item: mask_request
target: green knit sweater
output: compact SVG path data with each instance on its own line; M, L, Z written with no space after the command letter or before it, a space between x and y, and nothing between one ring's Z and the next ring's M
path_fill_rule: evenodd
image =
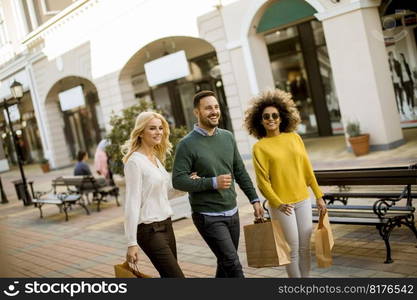
M236 194L233 182L229 189L214 189L212 179L214 177L225 174L231 174L234 181L238 183L240 187L250 200L254 200L258 197L240 156L232 133L226 130L221 129L217 129L217 133L212 136L204 136L193 130L181 140L177 147L174 163L172 180L174 188L180 190L189 192L189 199L193 212L220 212L230 210L236 207ZM192 172L196 172L200 179L190 179L189 177Z

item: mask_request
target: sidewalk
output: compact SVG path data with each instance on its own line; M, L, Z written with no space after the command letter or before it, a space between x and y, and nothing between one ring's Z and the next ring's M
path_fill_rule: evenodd
M12 270L9 276L24 277L114 277L113 265L124 261L126 250L123 229L123 215L122 208L117 206L113 200L103 204L101 212L97 212L91 207L91 215L87 216L82 208L75 208L70 211L70 219L66 223L63 214L59 214L56 206L44 205L44 219L39 219L39 211L32 206L24 207L21 201L17 201L14 188L10 181L20 177L17 169L1 175L10 203L0 206L0 233L2 237L1 244L6 250L9 256L9 265ZM393 264L384 264L385 246L376 229L368 226L333 225L335 239L334 256L334 266L326 269L318 269L315 262L313 244L312 277L417 277L417 242L410 230L406 228L395 228L391 236ZM417 129L403 131L408 144L393 150L374 152L359 158L345 150L344 137L334 137L304 140L315 169L363 167L368 166L406 165L417 162ZM216 259L196 230L190 218L174 221L174 228L177 240L178 258L186 277L214 277L216 265ZM51 179L64 174L72 174L72 167L43 174L38 165L24 166L27 177L35 181L36 190L48 190ZM247 267L243 232L242 228L239 248L239 253L246 277L286 277L285 267L256 269ZM242 226L253 222L252 207L238 188L238 204ZM155 276L159 275L142 252L140 267L143 272ZM253 179L253 169L248 161L248 170Z

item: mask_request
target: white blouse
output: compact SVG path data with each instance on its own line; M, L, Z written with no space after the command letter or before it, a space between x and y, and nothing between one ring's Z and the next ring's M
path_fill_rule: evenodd
M128 246L137 245L137 225L143 223L148 224L153 222L162 221L174 215L168 199L168 191L172 186L171 179L169 174L159 160L156 158L158 168L143 154L135 151L129 158L124 167L125 178L126 182L126 195L124 203L124 212L125 220L124 225Z

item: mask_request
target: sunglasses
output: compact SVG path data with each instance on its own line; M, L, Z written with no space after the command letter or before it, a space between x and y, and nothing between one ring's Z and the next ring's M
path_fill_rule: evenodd
M278 113L274 113L270 114L268 113L266 113L262 115L262 119L264 120L268 120L272 117L273 120L275 120L279 119L279 115Z

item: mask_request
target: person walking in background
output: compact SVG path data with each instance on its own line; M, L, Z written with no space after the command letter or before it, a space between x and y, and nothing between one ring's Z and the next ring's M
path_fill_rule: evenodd
M99 142L99 143L96 150L94 158L94 166L97 173L102 176L108 179L109 175L108 157L106 152L105 149L108 144L108 140L104 139Z
M217 266L216 277L244 277L241 264L237 252L240 232L239 217L234 184L235 180L253 205L255 217L259 218L263 217L263 210L260 205L258 197L243 163L234 138L231 132L218 128L220 114L220 107L213 91L201 91L194 96L194 113L198 120L193 131L183 138L177 146L173 169L173 185L176 189L189 192L189 198L192 210L193 222L201 235L217 258Z
M258 188L267 200L271 219L278 220L281 225L288 243L291 248L291 263L285 267L289 277L309 277L311 259L310 254L310 239L312 231L312 213L311 202L309 198L308 187L313 190L318 208L323 211L327 210L323 198L323 194L318 185L302 139L295 131L301 119L290 94L280 90L265 91L254 99L245 116L245 126L251 135L260 140L253 146L253 161Z
M105 178L107 184L111 186L115 186L114 180L113 179L113 175L110 166L110 159L106 151L106 147L109 145L109 141L106 139L102 139L104 140L101 140L97 147L94 158L94 166L97 173Z
M161 277L171 277L184 278L183 273L177 261L176 242L172 226L171 218L173 212L168 199L168 190L171 186L170 177L164 167L166 156L170 154L172 146L169 140L170 129L168 123L162 115L154 112L142 112L137 117L134 128L130 134L130 138L122 147L124 170L126 182L126 196L124 206L124 214L125 218L124 225L128 248L126 258L128 262L137 264L139 257L139 245L149 258L159 273Z
M79 150L77 154L77 159L78 161L74 169L74 174L75 176L86 175L92 175L91 171L87 163L85 162L88 158L88 154L86 151L82 150Z

